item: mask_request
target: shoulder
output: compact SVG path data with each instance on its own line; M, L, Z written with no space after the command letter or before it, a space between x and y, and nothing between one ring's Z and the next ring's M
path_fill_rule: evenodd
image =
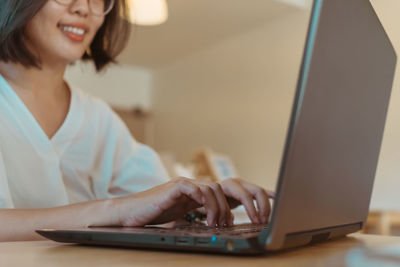
M82 90L78 88L71 88L72 94L73 92L74 104L83 112L82 116L85 117L86 125L90 125L100 130L104 135L121 136L128 136L129 138L133 138L130 134L125 124L122 120L110 106L103 100L97 97L90 95Z
M94 123L100 126L107 127L114 125L121 126L121 124L124 124L117 114L113 110L108 103L98 97L89 94L78 88L70 88L73 95L73 99L75 107L82 112L82 114L90 124Z
M73 95L74 100L78 105L78 106L82 108L89 113L95 115L103 115L107 114L110 115L114 113L109 105L103 100L95 96L90 95L79 88L73 87L71 87L71 91Z

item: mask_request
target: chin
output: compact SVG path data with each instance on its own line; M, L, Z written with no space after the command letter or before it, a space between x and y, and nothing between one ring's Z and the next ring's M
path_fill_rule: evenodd
M69 64L70 63L72 63L81 59L82 59L83 56L85 52L81 52L81 51L78 53L73 53L65 54L65 53L60 57Z

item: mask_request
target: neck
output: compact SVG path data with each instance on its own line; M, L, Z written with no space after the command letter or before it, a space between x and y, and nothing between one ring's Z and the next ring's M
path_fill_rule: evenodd
M0 62L0 72L13 87L16 90L38 96L42 95L47 97L60 95L65 90L66 86L64 80L64 75L66 68L66 64L51 65L43 64L40 69L33 67L28 68L21 65L22 64Z

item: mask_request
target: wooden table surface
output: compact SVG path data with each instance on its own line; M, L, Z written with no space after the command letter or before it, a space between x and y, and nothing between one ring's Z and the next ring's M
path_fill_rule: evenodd
M396 237L353 234L345 238L290 250L278 253L271 253L261 256L235 256L217 255L177 252L169 252L114 248L94 247L56 243L51 241L13 242L0 243L0 266L11 267L18 266L36 266L40 267L53 266L155 266L215 266L229 263L229 267L236 266L333 266L346 266L345 259L348 252L356 248L376 247L400 243L400 237Z

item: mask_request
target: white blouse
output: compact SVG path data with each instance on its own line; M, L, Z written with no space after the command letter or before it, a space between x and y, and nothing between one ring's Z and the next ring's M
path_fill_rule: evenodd
M150 148L135 141L122 121L105 103L88 95L78 89L71 89L71 101L69 111L63 124L50 140L25 105L4 78L0 74L0 208L41 208L59 206L84 201L116 197L145 190L168 180L168 175L157 154Z

